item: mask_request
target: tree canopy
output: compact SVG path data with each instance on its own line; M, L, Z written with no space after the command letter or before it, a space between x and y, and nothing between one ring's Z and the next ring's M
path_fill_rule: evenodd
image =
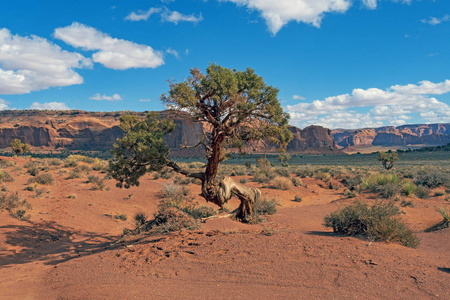
M188 78L184 82L169 81L170 89L168 93L161 96L162 102L166 104L169 110L189 115L193 121L205 123L205 132L197 146L204 147L207 162L205 172L193 173L181 168L169 158L169 149L163 140L164 136L174 130L173 124L166 119L161 121L155 113L149 114L145 120L140 120L135 116L121 116L121 127L126 133L125 137L117 142L113 150L114 159L110 164L110 174L119 181L118 185L128 187L139 184L139 178L147 172L161 169L166 166L186 176L200 179L202 183L202 195L206 200L221 206L234 194L242 201L236 216L244 221L252 211L254 201L261 195L258 190L246 187L228 178L219 183L216 179L219 165L226 157L226 150L231 148L243 150L250 141L266 141L277 146L282 154L288 143L292 138L292 134L287 128L289 117L283 110L278 100L278 89L265 84L262 78L249 68L244 71L231 70L211 63L204 74L198 69L192 69Z
M29 151L30 149L30 145L22 142L20 139L15 139L11 141L10 146L11 144L12 149L16 155L19 155Z

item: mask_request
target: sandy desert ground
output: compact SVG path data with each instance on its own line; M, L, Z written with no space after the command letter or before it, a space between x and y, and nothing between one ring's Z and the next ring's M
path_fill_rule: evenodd
M200 230L176 232L166 235L141 236L117 242L125 228L134 228L133 216L140 211L151 215L156 211L162 186L172 179L153 179L151 175L145 176L139 186L128 190L116 188L114 180L106 180L107 190L93 190L85 178L66 179L65 167L49 169L55 180L52 185L42 186L48 191L35 198L35 192L24 190L30 177L23 165L30 159L1 157L0 160L13 160L17 165L5 168L13 177L15 181L5 183L3 188L11 192L18 191L32 206L29 221L20 221L4 210L0 212L0 299L354 299L450 299L450 229L428 232L423 231L442 220L435 207L450 206L443 196L422 199L414 198L414 207L402 207L404 220L422 241L416 250L395 243L371 242L362 238L337 235L323 225L323 217L331 212L352 202L343 195L344 187L336 180L337 189L323 188L320 180L304 177L302 186L285 191L263 188L247 176L237 176L236 180L249 179L247 185L260 188L264 195L277 198L280 205L276 214L268 217L268 221L255 225L244 224L228 219L213 219L202 223ZM200 187L194 184L189 186L194 195L198 195ZM232 209L238 206L238 200L232 200L228 205ZM126 222L111 216L127 214ZM367 201L375 201L373 194L364 194ZM301 203L292 201L298 194L303 198ZM196 196L197 200L203 204L202 197ZM98 171L91 172L103 177Z

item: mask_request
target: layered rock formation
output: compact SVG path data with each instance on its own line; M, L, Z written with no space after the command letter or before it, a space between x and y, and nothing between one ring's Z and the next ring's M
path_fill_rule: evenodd
M405 147L424 146L433 146L444 145L450 142L450 124L422 124L420 125L404 125L396 127L391 126L376 128L371 128L351 130L344 130L342 129L332 130L333 137L339 147L344 148L355 146L379 146L392 147L401 146Z
M50 150L57 149L80 150L109 150L117 139L122 137L123 133L119 126L121 114L134 114L143 118L148 112L95 112L73 111L49 111L23 110L21 111L0 111L0 148L8 148L13 139L18 138L34 147ZM194 122L185 115L165 111L161 113L162 118L171 118L175 124L175 131L166 137L166 141L171 149L171 153L176 156L203 156L202 148L180 149L182 145L196 145L199 141L205 130L202 124ZM319 126L311 126L301 130L291 125L290 129L294 135L294 139L288 144L288 151L292 153L339 153L329 130ZM251 151L262 152L263 149L256 148Z

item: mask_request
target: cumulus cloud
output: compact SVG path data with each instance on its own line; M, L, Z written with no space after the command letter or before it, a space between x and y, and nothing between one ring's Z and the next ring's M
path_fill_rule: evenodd
M152 100L150 99L141 99L138 101L143 102L149 102Z
M124 99L118 94L117 93L112 95L112 96L103 95L99 93L97 93L95 94L88 99L99 101L109 101L113 102L116 101L120 101Z
M92 56L93 61L101 64L108 68L119 70L123 70L131 68L155 68L164 64L163 55L160 51L156 51L150 46L138 44L122 39L113 38L106 34L94 28L75 22L69 26L55 29L54 37L61 40L74 47L78 47L87 50L97 51Z
M354 89L351 94L346 94L328 97L323 100L317 100L307 103L302 102L295 105L288 105L286 110L290 113L292 123L301 126L306 126L310 124L317 124L333 128L345 128L368 127L378 124L396 125L395 124L405 123L405 120L411 119L411 115L416 114L423 118L425 122L450 122L450 106L429 95L442 95L450 92L450 79L439 83L435 83L428 81L421 81L419 84L395 85L386 90L382 90L377 88L361 89ZM363 108L366 107L371 108L369 112L364 114L348 111L352 108ZM350 120L345 118L353 118Z
M34 102L30 107L30 109L41 110L70 110L70 109L65 103L59 102L54 102L42 103Z
M261 13L272 34L275 35L283 26L292 21L300 22L312 25L316 27L320 27L322 20L326 14L337 13L345 13L350 7L354 1L352 0L217 0L224 2L231 2L240 6L244 6L251 10L255 10ZM378 0L361 0L363 5L370 9L376 9ZM410 4L412 0L392 0L390 1L401 3Z
M73 69L91 67L92 65L91 60L86 58L80 54L66 51L45 39L37 36L25 37L17 35L12 35L8 29L2 28L0 31L0 94L23 94L52 87L60 87L83 83L83 78Z
M10 109L8 105L10 104L10 103L2 99L0 99L0 110L8 110Z
M432 25L437 25L441 23L446 21L450 21L450 15L446 15L441 18L433 17L428 18L430 19L422 19L421 22L424 23Z
M351 0L286 0L282 1L276 0L219 0L222 1L232 2L239 5L248 7L250 9L259 11L266 22L270 30L274 35L286 24L291 21L301 22L309 24L319 28L325 13L343 13L347 11L351 4Z

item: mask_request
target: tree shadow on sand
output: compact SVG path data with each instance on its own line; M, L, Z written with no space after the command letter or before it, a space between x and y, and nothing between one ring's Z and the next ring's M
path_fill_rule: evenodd
M5 238L5 242L0 247L0 269L17 264L24 264L29 262L42 261L49 265L56 265L74 258L104 251L110 249L111 243L117 240L117 236L100 235L96 233L77 231L71 228L61 226L54 222L46 223L28 223L25 225L16 225L0 226L0 231Z

